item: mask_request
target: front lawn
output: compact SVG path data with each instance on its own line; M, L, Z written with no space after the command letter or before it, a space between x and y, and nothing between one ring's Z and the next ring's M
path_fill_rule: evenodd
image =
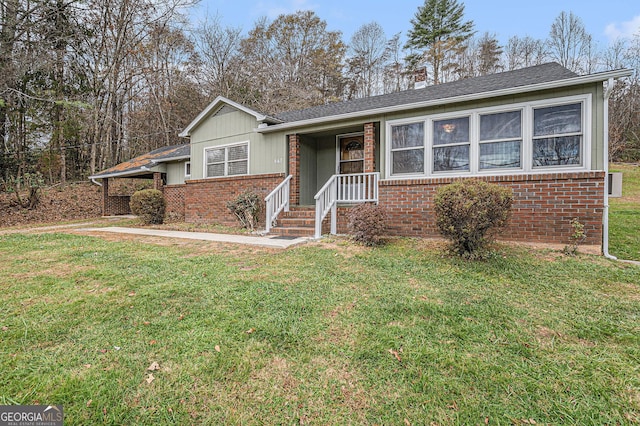
M635 164L612 164L609 169L613 172L623 172L623 190L621 198L610 198L610 253L622 259L640 261L640 167Z
M63 404L67 424L388 424L632 424L640 421L640 267L591 256L567 257L552 251L529 253L523 249L501 247L499 253L486 262L470 263L444 257L434 243L400 239L383 248L365 249L337 239L281 251L181 241L164 246L60 234L0 235L0 404Z

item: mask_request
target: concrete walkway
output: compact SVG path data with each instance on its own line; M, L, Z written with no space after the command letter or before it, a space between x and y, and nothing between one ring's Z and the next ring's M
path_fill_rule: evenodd
M219 234L200 232L189 232L134 228L116 227L104 227L102 228L83 228L75 229L76 231L87 232L114 233L174 238L219 242L241 244L277 248L286 248L309 241L311 239L301 237L295 238L281 237L251 236L227 234Z

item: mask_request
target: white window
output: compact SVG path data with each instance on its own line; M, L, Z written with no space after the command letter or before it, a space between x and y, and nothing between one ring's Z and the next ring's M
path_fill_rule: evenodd
M185 177L190 177L191 175L191 164L190 162L186 162L185 165Z
M439 114L420 118L397 120L388 123L386 132L389 136L387 169L390 176L418 176L448 174L474 175L540 171L551 168L589 168L590 139L584 129L589 128L591 95L583 95L566 98L465 111L449 114Z
M218 177L236 175L244 175L248 173L248 143L237 144L205 149L205 163L206 177Z
M522 164L521 151L522 153L522 110L517 110L497 113L480 115L479 148L479 169L482 170L512 168L521 168Z
M391 173L394 175L424 173L424 146L425 142L424 131L424 121L417 123L411 123L394 126L391 126Z
M582 143L583 139L582 128L582 103L566 104L534 109L533 160L533 167L541 167L575 165L580 165L582 161Z
M433 168L434 172L447 171L470 171L470 117L455 118L433 121Z

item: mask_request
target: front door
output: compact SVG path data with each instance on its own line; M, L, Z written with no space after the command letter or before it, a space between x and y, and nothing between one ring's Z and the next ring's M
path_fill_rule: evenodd
M340 136L338 142L338 159L339 157L338 170L338 174L345 174L364 173L364 136L360 133L359 135L345 136Z

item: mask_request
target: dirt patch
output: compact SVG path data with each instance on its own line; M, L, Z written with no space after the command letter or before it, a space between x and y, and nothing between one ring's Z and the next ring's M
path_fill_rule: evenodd
M102 190L98 185L84 183L74 183L47 188L42 191L41 200L37 207L31 210L25 209L18 205L14 194L0 192L0 228L5 227L44 223L53 223L72 220L95 218L100 218L101 212Z

